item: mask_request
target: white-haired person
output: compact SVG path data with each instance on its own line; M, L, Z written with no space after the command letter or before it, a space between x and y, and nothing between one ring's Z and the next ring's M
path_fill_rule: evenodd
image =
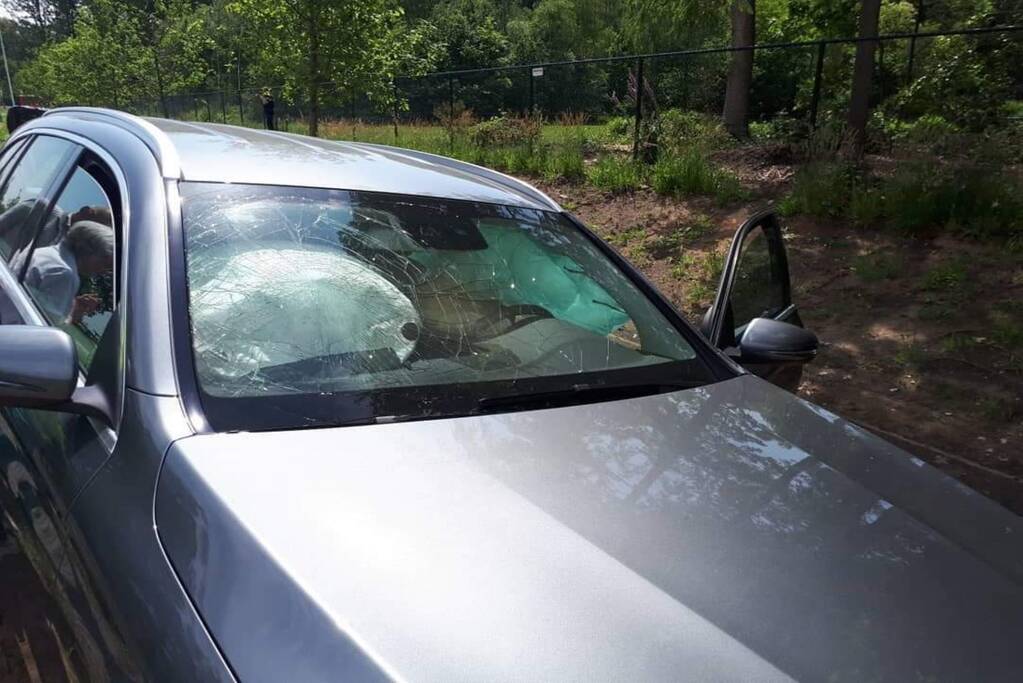
M93 276L111 272L113 267L115 238L111 227L94 221L82 220L71 225L61 240L53 245L37 248L32 254L23 282L54 321L77 323L97 309L101 302L95 295L78 295L82 279Z

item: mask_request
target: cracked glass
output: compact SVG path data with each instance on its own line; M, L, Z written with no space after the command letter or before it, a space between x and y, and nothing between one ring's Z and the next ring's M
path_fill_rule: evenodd
M558 213L470 202L331 190L204 183L181 183L189 309L195 370L206 412L221 427L251 429L328 424L473 413L482 399L611 383L671 378L696 385L712 378L691 345L646 296L569 220Z

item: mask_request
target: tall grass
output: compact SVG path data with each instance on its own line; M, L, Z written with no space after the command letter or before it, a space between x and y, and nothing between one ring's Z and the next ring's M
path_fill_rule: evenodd
M644 167L630 159L612 155L602 156L588 171L587 176L590 183L596 187L615 193L627 192L637 190L643 184L645 171Z
M842 162L813 162L799 170L794 177L791 190L779 206L787 214L803 214L832 218L849 218L859 224L882 223L908 235L944 230L969 237L1001 239L1017 244L1023 241L1023 183L1007 171L976 166L943 166L937 163L905 163L887 176L873 176Z
M734 175L724 170L713 167L702 153L694 149L677 156L661 158L655 165L652 172L651 183L655 193L671 196L706 195L713 196L724 203L743 198L745 193L738 180Z

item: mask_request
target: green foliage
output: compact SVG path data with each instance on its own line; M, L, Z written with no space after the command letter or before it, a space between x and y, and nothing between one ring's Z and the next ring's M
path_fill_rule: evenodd
M683 243L684 233L681 229L673 229L669 231L656 234L652 236L645 242L644 247L646 252L655 258L665 258L674 255L681 247Z
M616 116L610 118L605 125L606 130L609 138L620 141L628 139L632 134L634 119L623 116Z
M669 109L658 116L658 141L664 151L670 154L676 154L693 150L711 151L728 147L734 144L733 140L724 128L718 117L713 117L697 112Z
M961 36L943 36L921 44L922 51L917 78L896 95L893 106L903 119L913 119L928 114L936 115L963 128L979 131L996 122L1000 104L1010 98L1013 78L1009 75L1018 65L992 60L984 51L976 49L976 43L984 39Z
M899 230L908 233L917 233L935 227L942 227L957 233L977 237L1009 238L1023 232L1023 196L1019 181L1009 174L991 168L963 167L935 168L932 164L906 164L898 170L877 197L886 215Z
M644 168L630 159L626 159L611 155L607 155L599 159L588 171L588 179L595 187L616 193L633 191L639 188L644 180Z
M654 166L651 179L653 189L659 194L675 196L698 195L712 195L722 202L734 201L745 196L745 192L736 177L725 170L714 168L700 152L694 150L675 157L662 157Z
M573 181L582 181L585 177L585 168L582 150L574 146L559 148L548 153L547 161L543 176L550 181L558 180Z
M897 278L903 269L903 262L898 256L894 256L883 253L872 253L857 256L853 259L852 270L859 278L866 282L875 282Z
M115 0L94 0L81 8L74 23L74 34L64 40L44 46L33 61L19 75L19 86L43 97L53 104L85 104L123 107L136 100L155 99L168 92L195 88L202 84L209 71L202 55L212 44L207 34L203 9L194 9L186 0L168 0L155 3L155 12L150 15Z
M437 3L429 16L429 23L434 28L433 38L444 47L444 55L439 65L441 69L465 69L500 65L508 62L509 52L508 40L496 24L494 3L489 0L446 0Z
M641 241L646 233L645 227L640 226L634 226L627 229L609 234L606 238L609 243L618 248L626 247Z
M779 208L785 215L806 214L821 217L835 218L843 216L849 208L849 198L857 178L855 171L851 166L839 163L813 162L799 169L794 176L791 191L780 203Z
M997 168L969 165L940 165L920 163L903 163L889 176L868 177L850 165L840 162L815 162L802 167L794 177L791 191L780 203L779 209L787 215L802 214L831 218L849 217L860 225L883 221L903 233L919 234L940 229L970 237L1014 240L1023 234L1023 188L1016 177Z
M378 102L389 102L393 95L391 83L399 64L407 52L410 38L401 20L401 12L391 0L348 0L342 4L321 0L298 0L288 3L280 3L273 0L228 0L228 10L242 18L252 41L258 41L264 48L255 54L254 70L264 76L286 84L286 89L302 92L310 105L310 134L317 134L318 116L321 103L356 93ZM326 81L334 84L329 90L321 87Z
M538 143L542 128L540 120L535 118L521 118L502 116L498 116L476 124L469 129L469 134L472 144L483 147L530 144Z
M947 260L929 269L925 274L922 283L923 289L934 291L952 291L960 288L965 284L968 274L965 261L958 258Z

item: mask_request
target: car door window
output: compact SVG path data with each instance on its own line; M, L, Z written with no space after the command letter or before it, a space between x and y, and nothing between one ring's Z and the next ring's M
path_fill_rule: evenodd
M22 138L7 146L0 158L0 179L6 174L13 160L15 160L24 147L28 138Z
M87 372L98 343L115 309L116 234L114 205L103 185L103 172L94 165L80 165L73 170L39 232L24 270L23 285L49 322L67 331L75 341L81 365Z
M777 251L770 248L769 239L763 228L758 226L749 232L742 244L730 300L735 327L737 331L756 317L773 317L785 309L787 284L784 280L784 271L777 262Z
M0 200L0 255L9 262L21 255L19 262L23 262L25 251L32 241L36 222L31 220L36 201L44 192L56 177L76 145L66 140L48 136L39 136L33 140L7 179Z

